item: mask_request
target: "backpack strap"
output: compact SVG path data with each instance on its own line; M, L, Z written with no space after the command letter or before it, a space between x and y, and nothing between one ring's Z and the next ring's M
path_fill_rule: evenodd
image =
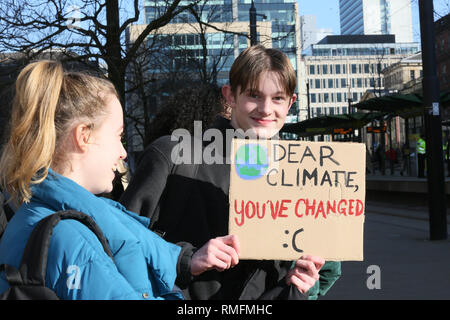
M76 220L90 229L97 237L101 243L105 251L109 257L113 258L112 254L106 239L98 226L91 217L83 213L73 210L67 210L65 211L59 211L39 221L32 232L25 248L19 269L20 275L24 284L45 285L45 279L47 267L48 253L50 242L54 227L62 220L69 219ZM18 275L5 267L5 275L13 280L18 280Z
M0 272L5 272L5 277L10 286L16 285L20 285L24 282L20 273L16 268L6 264L1 264L0 267Z
M6 202L2 193L0 189L0 237L2 236L4 231L6 228L8 221L5 210L6 204Z

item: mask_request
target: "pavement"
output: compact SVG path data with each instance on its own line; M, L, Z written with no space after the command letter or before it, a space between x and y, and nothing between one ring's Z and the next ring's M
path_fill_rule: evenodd
M449 235L447 240L431 241L429 227L427 195L423 193L403 192L390 191L386 192L367 190L364 233L364 261L360 262L349 261L342 263L342 276L321 300L402 300L406 299L421 300L450 300L450 223L449 206L447 206L447 227ZM415 179L408 177L394 177L390 179L402 180ZM379 179L389 179L389 177L383 177Z

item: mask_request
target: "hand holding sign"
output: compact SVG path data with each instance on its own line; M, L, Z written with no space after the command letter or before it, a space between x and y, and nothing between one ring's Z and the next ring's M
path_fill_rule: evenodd
M354 260L361 261L363 256L363 236L365 188L365 148L363 144L353 143L336 143L264 140L244 140L234 139L232 146L232 164L230 174L230 186L229 199L230 203L229 232L238 236L241 242L241 259L296 260L302 254L313 254L332 261Z
M325 263L324 259L320 257L308 255L305 255L296 261L296 265L289 271L286 277L286 282L288 285L292 285L296 286L299 291L304 294L312 287L319 278L319 272L322 267Z
M212 269L215 269L219 271L223 271L236 265L239 261L239 242L237 236L232 235L222 237L218 237L210 240L193 255L191 265L191 273L195 276Z

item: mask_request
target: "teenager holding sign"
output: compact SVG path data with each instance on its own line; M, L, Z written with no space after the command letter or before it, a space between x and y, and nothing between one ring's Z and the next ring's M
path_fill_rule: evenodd
M168 241L177 242L184 241L183 247L192 246L191 250L186 250L179 266L187 275L192 267L191 257L199 252L194 247L205 247L209 239L228 234L229 205L228 200L230 173L229 157L230 141L226 142L220 150L223 162L188 164L174 164L173 155L177 153L178 142L167 136L157 140L148 147L139 162L137 170L120 201L131 210L151 218L153 230L161 232ZM275 136L283 126L289 110L295 100L296 74L287 56L277 50L257 45L244 50L234 62L230 71L230 84L223 87L222 92L232 111L230 120L219 118L213 127L222 132L222 141L226 141L226 131L240 129L258 138L269 139ZM326 292L340 274L340 263L329 264L325 271L323 258L307 255L294 262L286 261L259 261L251 260L241 261L235 267L220 273L213 270L193 278L184 292L187 297L194 299L300 299ZM230 243L229 247L236 250L235 243ZM207 249L204 254L213 257ZM199 143L193 138L192 145ZM209 144L201 142L206 149ZM322 277L319 286L318 276Z

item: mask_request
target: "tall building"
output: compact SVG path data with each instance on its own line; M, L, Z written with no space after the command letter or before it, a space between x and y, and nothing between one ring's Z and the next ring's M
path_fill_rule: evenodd
M354 35L363 34L367 35L374 34L392 34L396 36L395 41L404 43L413 42L412 17L412 9L410 0L339 0L341 33L343 35Z
M250 40L245 36L250 34L249 25L249 12L252 0L203 0L194 8L197 17L190 11L185 11L175 17L166 27L161 29L158 36L155 40L159 41L163 36L167 44L167 48L173 52L175 60L184 59L188 56L194 57L198 60L203 58L204 53L200 37L204 35L207 45L207 66L211 71L215 67L218 74L217 82L221 84L225 82L232 63L239 53L250 45ZM257 35L258 41L268 47L278 48L288 55L294 67L297 68L297 53L299 42L297 0L254 0L254 5L257 11ZM148 23L157 18L162 6L166 6L164 2L152 0L144 0L145 14L145 21ZM224 30L241 33L242 35L227 34ZM216 63L218 55L222 56L223 63ZM203 25L201 28L198 19L212 26Z
M450 13L435 22L436 51L437 65L437 71L440 83L440 88L441 92L450 92L450 27Z
M316 15L301 15L300 18L300 43L302 51L308 48L310 45L315 44L320 41L324 38L329 35L333 35L333 30L328 28L317 28L316 19Z
M311 46L302 58L305 74L302 78L303 82L300 86L300 96L308 96L306 89L309 85L310 111L310 116L314 117L323 115L344 114L349 113L349 104L358 103L366 91L371 90L379 94L390 88L385 87L384 77L382 70L419 50L419 45L415 43L395 43L393 35L348 35L346 36L328 36L318 43ZM307 106L303 103L301 107L302 112L299 120L307 119Z

